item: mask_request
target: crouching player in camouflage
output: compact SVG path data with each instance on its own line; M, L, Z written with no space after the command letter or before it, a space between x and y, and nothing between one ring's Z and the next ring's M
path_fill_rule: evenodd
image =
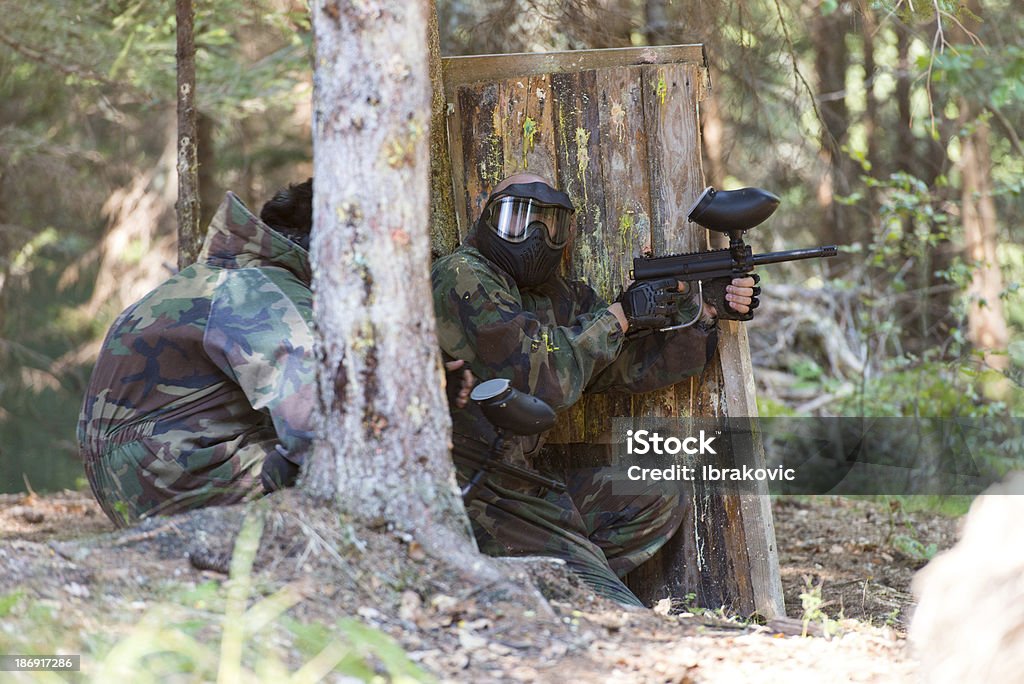
M78 426L78 441L89 482L105 513L120 527L146 516L212 505L234 503L293 482L312 442L315 399L315 361L313 356L311 278L308 248L311 223L312 179L282 190L254 217L234 194L228 193L213 219L197 262L169 279L118 316L104 342L88 388Z
M669 332L657 332L672 320L689 321L697 309L681 296L686 284L671 282L633 286L609 306L588 285L558 277L557 271L571 234L572 201L537 175L517 174L497 184L463 246L433 265L432 276L440 345L447 356L463 360L479 379L507 378L516 389L538 396L558 411L568 408L586 391L649 392L700 372L713 354L717 340L714 308L707 305L696 325ZM502 456L516 465L531 467L566 483L568 491L562 495L505 475L491 474L466 506L481 550L492 555L540 555L560 558L600 594L628 605L643 605L619 578L650 558L674 534L682 518L676 491L654 487L641 495L613 493L611 475L601 469L571 469L554 464L552 455L541 455L542 439L512 439ZM485 454L495 432L476 406L452 406L454 452ZM734 279L726 297L740 314L750 309L756 295L753 278ZM459 467L460 480L472 476L472 469Z

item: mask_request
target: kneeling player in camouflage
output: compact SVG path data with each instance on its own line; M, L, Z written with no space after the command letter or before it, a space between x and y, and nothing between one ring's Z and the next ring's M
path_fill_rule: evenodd
M214 216L198 261L169 279L117 317L103 344L84 402L78 428L80 450L91 487L106 514L121 527L149 515L174 512L209 505L234 503L293 482L312 439L315 388L309 255L312 179L282 190L262 208L261 219L251 214L237 197L230 192Z
M706 305L697 325L670 332L656 332L666 325L666 307L680 320L689 320L697 309L678 295L686 286L672 282L657 291L650 285L635 286L609 306L587 284L561 279L556 273L571 234L572 201L540 177L520 173L499 183L489 197L478 221L462 246L433 266L432 274L439 341L446 356L463 360L479 379L507 378L516 389L538 396L560 412L574 404L584 391L645 392L664 387L701 371L714 352L717 339L713 308ZM520 438L503 455L515 465L531 467L565 482L569 490L562 495L506 475L490 475L467 506L480 549L492 555L543 555L561 558L600 594L626 604L642 605L619 578L651 557L677 529L682 518L676 491L657 487L638 495L614 491L611 473L603 469L573 470L558 464L554 455L542 453L542 440ZM495 434L477 406L452 407L454 452L484 454ZM752 278L735 279L728 289L731 306L740 313L748 311L754 295ZM459 467L460 479L472 475L472 469Z

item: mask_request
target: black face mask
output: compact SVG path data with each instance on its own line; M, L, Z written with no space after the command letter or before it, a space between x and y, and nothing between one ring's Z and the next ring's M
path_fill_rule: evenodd
M484 221L478 221L476 228L477 247L481 253L509 274L520 288L526 289L537 286L549 280L557 271L564 249L549 247L544 238L545 229L542 225L539 230L533 230L525 240L515 244L508 242L500 237Z
M566 245L553 246L548 226L543 223L529 224L523 233L526 237L517 241L505 240L488 221L490 205L501 197L509 196L533 200L545 206L560 207L570 214L574 210L569 196L542 183L512 184L499 197L491 197L476 225L476 243L481 253L509 274L520 288L526 289L538 286L550 280L556 273Z

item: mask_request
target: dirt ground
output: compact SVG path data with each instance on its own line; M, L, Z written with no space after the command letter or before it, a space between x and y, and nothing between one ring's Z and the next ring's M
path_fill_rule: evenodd
M474 586L473 570L425 554L416 543L386 530L370 530L313 514L296 495L280 500L268 517L255 567L259 585L271 588L289 586L301 595L289 614L302 621L332 623L341 615L353 615L395 638L414 661L444 681L556 681L667 682L913 681L915 663L903 637L913 607L909 581L929 556L955 542L957 521L933 514L907 512L896 504L823 497L778 498L773 505L788 620L757 627L712 610L669 615L663 610L628 610L598 598L556 562L507 560L494 564L507 579ZM243 516L242 508L212 509L170 519L155 519L118 536L89 495L66 492L47 496L0 495L0 597L15 590L62 606L62 618L72 629L128 629L130 620L108 625L105 615L139 615L163 598L155 588L170 580L185 587L226 579L231 540Z

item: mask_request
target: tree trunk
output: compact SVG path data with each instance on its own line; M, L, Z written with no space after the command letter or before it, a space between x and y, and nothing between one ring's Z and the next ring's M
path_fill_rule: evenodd
M1003 290L1003 281L996 255L997 237L997 222L990 175L991 165L988 124L979 121L974 131L965 137L962 144L960 163L962 178L962 211L967 263L977 264L968 293L971 303L968 312L969 338L977 349L988 351L1006 351L1009 341L1009 335L1000 295ZM986 364L1005 371L1008 360L1006 355L986 354ZM961 107L968 107L964 101Z
M223 195L223 191L216 182L216 162L213 139L214 131L214 120L211 116L200 111L197 115L197 133L196 137L197 145L199 214L200 246L210 223Z
M894 157L897 165L896 170L902 170L911 171L909 165L914 158L914 138L912 130L911 109L911 81L915 72L912 67L909 54L911 40L910 29L901 23L896 23L897 39L897 51L895 99L896 99L898 120L896 148Z
M194 262L202 244L202 235L199 223L200 219L195 97L195 49L193 33L194 12L191 0L176 0L177 38L177 106L178 128L177 148L178 196L176 207L178 230L178 268L184 268Z
M430 187L431 252L434 257L450 254L458 245L459 238L451 178L452 172L447 139L447 106L443 84L440 42L436 5L436 0L430 0L428 35L429 69L432 92L430 131Z
M718 189L724 188L726 177L726 171L723 151L726 144L726 123L723 118L718 94L713 86L702 101L698 104L700 108L701 140L704 165L703 165L705 180L707 184ZM708 231L709 245L715 249L728 248L728 237L716 231ZM714 71L712 71L711 80L712 84L719 82Z
M878 99L875 94L874 83L878 69L875 57L875 34L878 29L878 22L873 9L865 0L861 0L860 10L862 18L862 27L861 32L864 72L865 110L862 118L867 142L866 158L870 166L868 174L875 178L881 178L878 167L880 156L880 140ZM877 202L875 190L867 188L869 216L873 217L877 216Z
M413 531L428 549L450 545L449 554L473 548L448 449L450 430L430 296L428 220L429 192L428 138L431 104L427 46L428 0L343 2L329 0L313 3L313 25L317 49L314 79L314 204L313 263L314 313L320 340L319 397L324 420L304 484L313 496L336 505L359 518Z
M996 253L997 243L997 218L991 176L992 166L989 125L981 116L983 110L979 104L964 97L960 102L961 126L971 131L962 137L961 154L959 162L962 182L962 212L966 262L976 264L971 284L967 293L970 298L968 313L968 336L975 348L984 351L986 364L999 370L1007 370L1009 358L1006 354L1009 342L1009 333L1001 295L1005 287ZM983 16L982 3L978 0L967 0L966 7L970 16L966 21L966 29L977 32L980 27L973 17ZM950 33L957 42L969 44L970 38L962 26L956 26ZM987 353L993 351L1003 352L999 354ZM997 394L1005 388L997 388Z
M850 56L845 43L845 34L848 29L848 21L840 7L825 15L820 5L815 10L812 34L821 118L820 155L825 168L818 189L818 200L826 220L826 233L822 239L827 242L847 242L853 238L851 208L834 200L836 195L849 195L855 172L842 148L846 142L849 125L849 113L845 98L846 88L845 79ZM830 264L822 265L827 269Z
M668 14L666 6L666 0L646 0L644 4L645 32L648 45L659 45L666 44L669 30L669 25Z

